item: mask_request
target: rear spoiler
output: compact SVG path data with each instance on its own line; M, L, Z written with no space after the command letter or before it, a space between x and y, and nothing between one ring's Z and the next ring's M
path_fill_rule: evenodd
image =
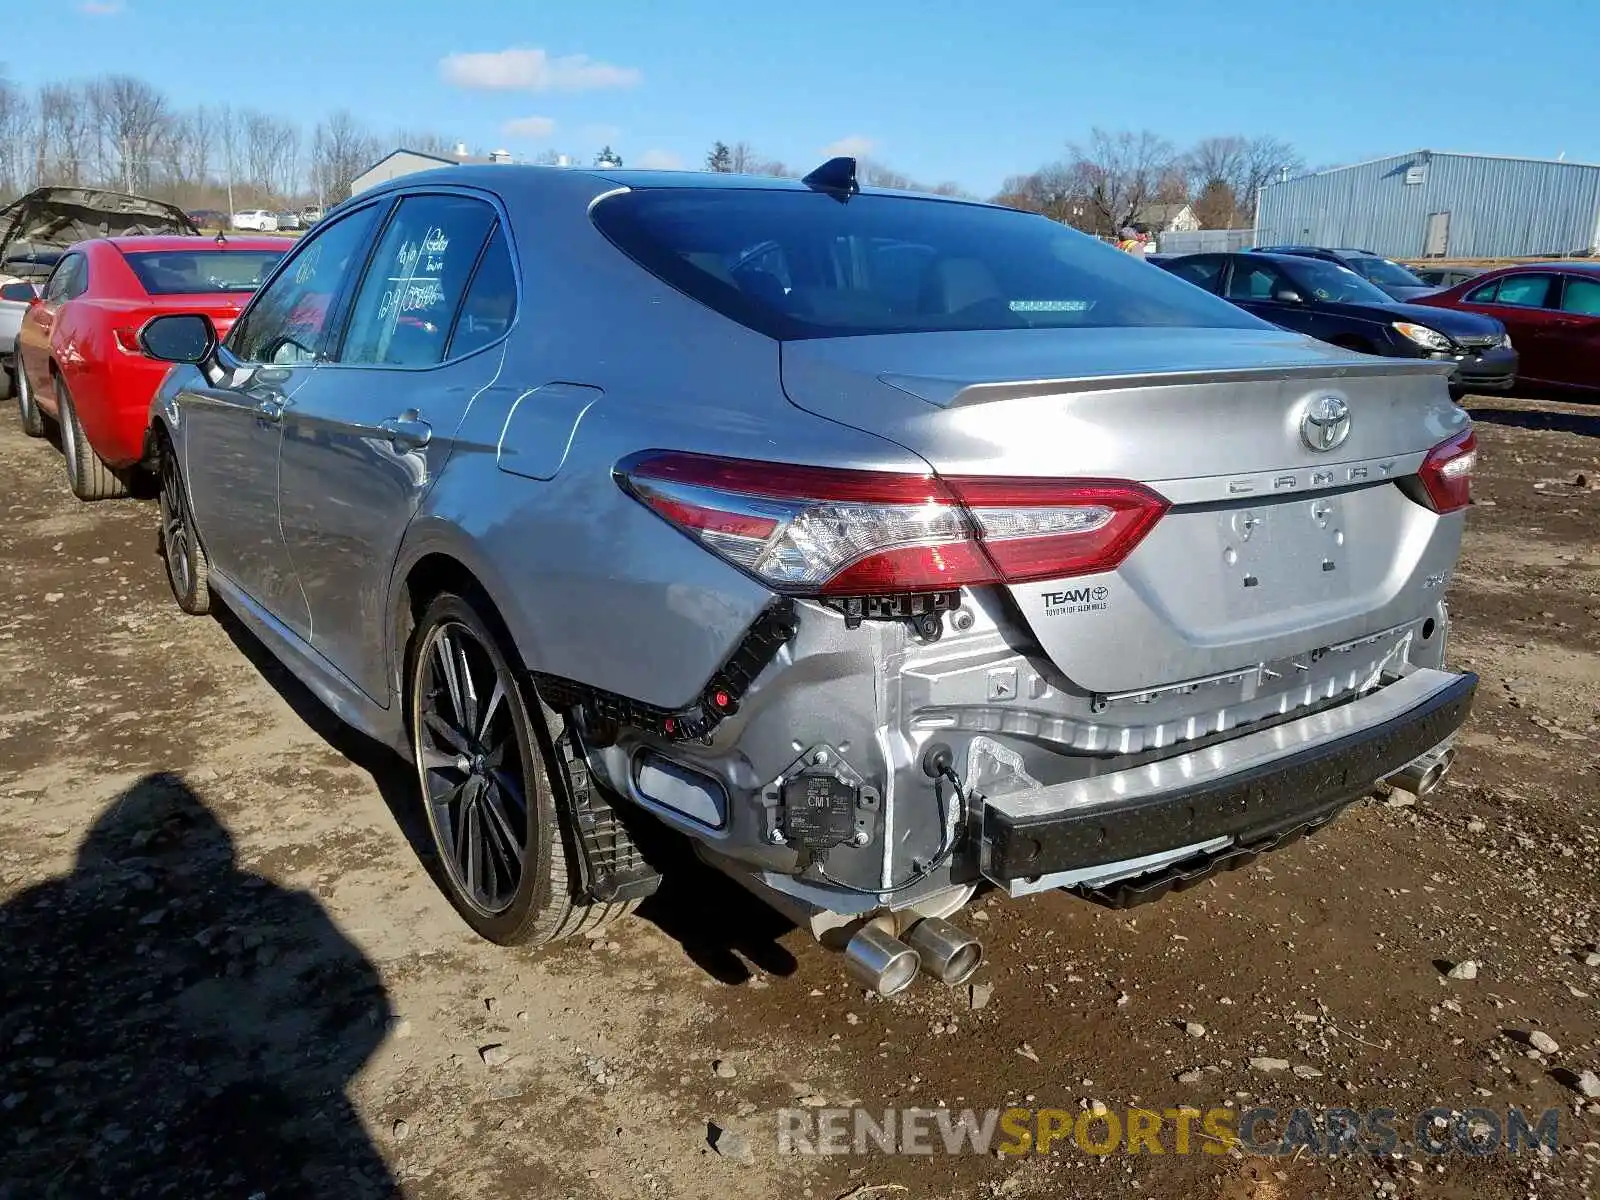
M1325 381L1380 376L1446 376L1456 367L1453 362L1416 359L1374 358L1370 361L1281 365L1109 374L1016 381L976 382L954 378L887 374L878 375L880 381L939 407L950 408L1036 396L1090 392L1118 388L1285 381L1308 379Z

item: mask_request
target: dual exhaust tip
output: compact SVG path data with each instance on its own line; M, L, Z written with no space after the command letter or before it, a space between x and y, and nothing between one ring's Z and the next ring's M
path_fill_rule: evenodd
M1456 753L1454 747L1447 746L1430 751L1386 779L1386 783L1419 798L1423 797L1439 786L1452 766Z
M850 939L843 950L847 971L859 982L886 997L897 995L910 986L920 971L925 971L950 987L966 983L982 961L982 947L979 941L942 918L919 919L901 940L885 923L871 922L861 927Z

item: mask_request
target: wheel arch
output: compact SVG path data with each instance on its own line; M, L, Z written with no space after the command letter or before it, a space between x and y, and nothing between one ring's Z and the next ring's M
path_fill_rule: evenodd
M387 610L387 678L394 701L404 707L408 646L417 621L433 598L445 590L478 599L484 606L484 615L504 639L515 666L525 671L535 668L539 658L529 640L524 606L468 537L451 524L424 522L412 524L392 571Z

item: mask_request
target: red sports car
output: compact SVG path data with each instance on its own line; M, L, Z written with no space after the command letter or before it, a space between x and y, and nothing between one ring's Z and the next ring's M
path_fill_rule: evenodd
M1489 271L1444 290L1415 298L1412 303L1479 312L1503 322L1520 357L1519 382L1600 392L1600 263L1581 261L1552 261L1526 264Z
M204 312L223 333L274 265L293 243L291 239L265 237L212 239L189 236L134 236L89 240L74 245L60 258L41 295L29 307L17 337L18 405L26 432L39 436L50 418L59 423L69 482L79 499L90 500L126 494L129 477L144 462L150 401L169 365L145 356L138 341L139 329L154 315L173 312Z

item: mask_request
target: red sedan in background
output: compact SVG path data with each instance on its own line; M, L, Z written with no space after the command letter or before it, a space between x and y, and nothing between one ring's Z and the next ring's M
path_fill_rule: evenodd
M17 339L18 406L26 432L41 436L47 419L58 421L69 482L76 497L91 500L126 494L129 478L145 459L149 404L169 365L147 357L139 346L138 331L152 316L172 312L203 312L224 333L257 287L293 242L289 239L262 237L213 240L189 236L137 236L90 240L73 245L60 259L40 296L26 312Z
M1519 382L1600 392L1600 262L1559 261L1526 264L1489 271L1442 291L1415 298L1412 303L1479 312L1495 317L1505 325L1520 359Z

